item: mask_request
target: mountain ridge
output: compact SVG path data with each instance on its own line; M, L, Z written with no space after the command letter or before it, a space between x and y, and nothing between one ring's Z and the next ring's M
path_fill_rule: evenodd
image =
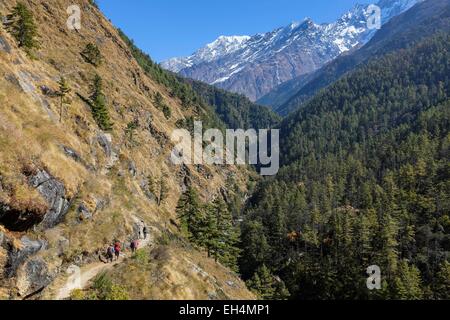
M367 6L357 5L332 23L324 24L315 24L309 17L302 21L278 28L270 32L257 34L242 42L242 48L233 50L223 56L219 55L212 60L202 60L196 53L185 59L190 62L183 67L179 64L183 59L169 60L161 63L162 67L178 71L181 75L215 85L223 89L245 95L254 101L271 91L276 86L291 79L314 71L343 53L359 45L367 42L374 34L374 30L367 30ZM408 9L419 0L380 0L379 4L382 8L382 19L384 23L394 16ZM191 65L192 61L198 62Z
M367 44L356 50L340 56L327 64L315 72L289 81L281 85L259 101L258 102L265 105L273 105L273 109L278 113L282 115L286 115L293 111L319 91L346 73L356 68L361 64L379 55L405 47L438 30L444 31L450 27L449 17L450 13L450 1L446 0L437 0L435 1L424 1L420 2L409 10L393 18L378 31Z

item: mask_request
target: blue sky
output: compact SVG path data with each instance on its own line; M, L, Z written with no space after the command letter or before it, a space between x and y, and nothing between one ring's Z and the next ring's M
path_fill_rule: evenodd
M291 22L301 20L306 17L310 17L317 23L333 21L356 3L373 3L375 0L125 0L98 0L99 5L108 18L134 40L139 47L148 53L158 62L176 56L184 56L189 55L197 49L214 40L221 35L252 35L257 33L270 31L278 27L287 25Z

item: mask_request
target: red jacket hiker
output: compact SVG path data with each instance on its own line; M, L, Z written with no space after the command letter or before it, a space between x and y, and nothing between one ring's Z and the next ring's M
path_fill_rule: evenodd
M120 242L116 242L114 246L116 258L118 259L120 255L121 247Z

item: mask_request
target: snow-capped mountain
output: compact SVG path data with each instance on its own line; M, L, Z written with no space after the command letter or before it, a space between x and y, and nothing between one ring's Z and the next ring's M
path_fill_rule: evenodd
M370 40L376 31L367 29L367 21L372 12L368 11L368 5L356 5L353 9L341 16L337 21L327 24L316 24L309 18L291 24L267 33L258 34L251 37L247 36L220 37L215 41L188 57L171 59L162 63L163 67L187 77L203 81L230 91L244 94L255 101L280 84L294 78L314 71L343 53L363 44ZM383 24L395 16L407 10L421 0L380 0L377 5L381 8Z
M213 42L200 49L192 55L188 57L176 58L171 59L162 63L163 67L174 72L178 72L183 69L205 62L210 62L219 59L224 56L232 53L242 48L246 41L250 39L250 36L221 36Z

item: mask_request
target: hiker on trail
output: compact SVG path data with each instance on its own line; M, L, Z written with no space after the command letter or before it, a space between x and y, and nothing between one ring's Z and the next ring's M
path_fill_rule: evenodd
M132 253L135 253L137 250L139 246L139 241L137 240L133 240L130 245L130 247L132 251Z
M114 251L116 259L117 260L118 260L120 256L121 246L120 242L118 241L116 242L115 243L114 247Z
M148 230L146 226L144 225L143 229L143 233L144 239L147 239Z
M107 249L107 262L108 262L112 263L114 258L115 250L113 245L110 245Z

